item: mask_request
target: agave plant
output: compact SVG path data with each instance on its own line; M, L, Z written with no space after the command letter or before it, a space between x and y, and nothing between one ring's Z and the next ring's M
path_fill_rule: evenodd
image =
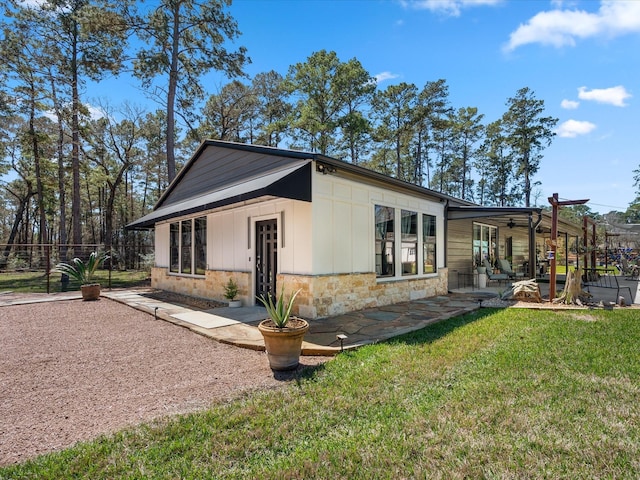
M277 328L284 328L288 323L295 298L302 289L296 290L286 304L284 300L285 292L283 285L281 294L275 303L272 295L268 292L266 300L263 294L257 298L265 307L270 318Z
M87 285L92 283L96 270L109 256L103 253L99 253L94 251L90 255L86 263L78 257L74 258L71 263L66 263L64 262L58 263L52 271L65 274L77 281L82 285Z

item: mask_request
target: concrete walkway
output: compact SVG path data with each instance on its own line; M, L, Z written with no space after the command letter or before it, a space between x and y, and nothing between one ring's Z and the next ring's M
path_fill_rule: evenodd
M477 293L473 294L453 294L381 307L310 321L310 330L305 336L302 348L302 355L335 355L342 350L353 349L367 344L371 344L423 328L428 325L478 309L480 304L477 298L487 298L486 294ZM256 350L264 350L264 343L261 335L257 328L258 323L267 317L266 311L263 307L219 308L203 311L160 301L144 296L144 291L135 290L111 291L102 291L103 296L149 313L159 318L192 330L220 342ZM338 334L347 335L341 345Z

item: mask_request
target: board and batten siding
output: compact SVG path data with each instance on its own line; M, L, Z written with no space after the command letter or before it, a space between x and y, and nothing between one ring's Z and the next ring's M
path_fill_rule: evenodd
M447 258L449 270L449 289L455 289L463 286L464 282L459 279L458 273L469 274L473 272L473 223L479 223L486 225L497 226L488 218L483 218L476 222L472 219L450 220L448 224ZM512 237L512 255L511 264L514 269L522 269L523 263L528 261L528 230L521 228L497 227L498 243L498 258L506 259L507 247L507 238Z
M316 173L312 176L313 256L313 275L375 272L374 240L374 206L380 205L414 211L435 216L437 220L437 268L445 267L444 250L444 205L438 201L433 201L332 175L324 175ZM400 248L398 241L395 247Z
M307 274L311 273L311 205L307 202L284 199L274 199L255 203L248 205L185 217L156 224L155 243L156 253L155 266L169 268L169 224L183 219L207 216L207 270L247 272L253 272L255 265L255 221L274 219L278 219L278 235L285 238L279 238L278 270L282 272Z
M454 220L447 223L448 230L447 249L447 262L449 269L449 289L458 288L458 273L471 273L473 269L472 261L473 257L472 251L473 225L473 220Z
M155 256L155 267L169 268L170 264L169 252L170 240L170 223L162 223L155 226L154 234Z

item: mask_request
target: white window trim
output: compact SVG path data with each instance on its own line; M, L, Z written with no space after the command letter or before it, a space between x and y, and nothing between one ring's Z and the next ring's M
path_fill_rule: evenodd
M209 220L207 215L200 215L195 217L186 217L175 219L169 223L169 265L167 268L168 275L192 278L205 278L207 274L188 273L176 272L171 270L171 225L177 222L179 226L178 241L178 264L181 270L182 262L182 222L187 221L191 221L192 226L191 231L191 259L192 271L195 271L195 220L203 217L206 221L207 231L207 242L208 244ZM208 261L204 269L209 270Z
M435 278L439 276L438 255L438 243L441 233L438 227L438 216L432 212L422 210L411 207L391 205L376 201L373 206L373 213L372 213L374 228L375 229L375 206L387 207L394 209L394 231L395 237L394 244L394 276L376 276L376 281L380 283L429 278ZM402 275L402 266L401 213L403 210L417 213L418 217L418 223L417 227L418 231L417 261L418 273ZM424 258L423 227L423 215L428 215L436 218L436 271L432 273L424 273ZM375 270L375 247L374 249L374 272ZM374 231L374 244L375 242L375 230Z

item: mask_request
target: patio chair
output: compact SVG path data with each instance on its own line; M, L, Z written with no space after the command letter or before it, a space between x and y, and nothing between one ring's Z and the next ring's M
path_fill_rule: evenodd
M515 272L512 268L508 260L504 259L498 259L498 267L501 273L507 274L510 279L523 278L526 274L519 272Z
M499 285L504 281L505 283L509 280L509 276L505 273L493 273L493 268L489 260L485 258L484 263L487 268L487 276L488 282L497 281Z

